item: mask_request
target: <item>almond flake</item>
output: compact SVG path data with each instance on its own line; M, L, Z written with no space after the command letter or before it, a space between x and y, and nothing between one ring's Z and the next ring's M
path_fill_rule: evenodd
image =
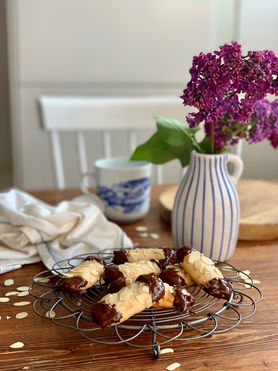
M148 230L148 227L146 226L139 226L135 227L135 230L138 231L143 232Z
M16 291L11 291L13 292L8 292L4 295L7 296L18 295L18 292Z
M30 369L30 366L24 366L23 369L26 370Z
M23 287L18 287L17 290L20 291L28 291L29 287L27 286L21 286Z
M6 318L8 321L11 317L12 316L6 316Z
M178 368L179 366L180 368L180 364L176 362L177 363L174 363L166 367L168 368L165 368L169 371L172 371Z
M170 348L165 348L161 350L160 353L160 354L173 353L174 353L174 349Z
M10 286L14 284L14 280L12 279L8 279L4 281L4 286Z
M31 302L27 301L24 301L20 302L16 302L12 304L15 306L23 306L31 304Z
M15 317L18 319L22 319L27 317L28 315L28 313L26 312L19 312L21 313L17 313Z
M76 305L79 306L83 305L82 304L82 302L81 301L77 301Z
M29 295L29 292L27 291L23 291L19 293L18 292L18 297L21 297Z
M261 282L261 281L253 279L253 283L256 284L260 284Z
M2 318L2 316L0 316L0 321Z
M46 317L49 318L54 318L56 314L52 309L51 311L47 311L45 314Z
M47 283L51 280L48 278L42 278L44 279L40 279L39 282L42 283Z
M154 239L158 239L159 237L159 235L155 233L151 233L150 236L150 237Z
M222 266L224 267L219 267L220 270L228 271L233 270L233 268L229 266Z
M147 233L140 233L139 236L143 238L147 237L150 235Z
M20 342L15 342L17 343L14 343L8 347L10 347L16 349L24 347L24 343Z
M2 302L2 303L10 301L10 299L6 297L0 297L0 302Z

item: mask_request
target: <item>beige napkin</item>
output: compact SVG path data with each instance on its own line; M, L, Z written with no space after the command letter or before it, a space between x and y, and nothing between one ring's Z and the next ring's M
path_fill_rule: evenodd
M0 194L0 273L19 268L24 264L34 263L42 260L49 270L58 261L82 254L89 254L108 249L132 247L132 242L118 225L107 220L102 211L85 196L80 197L71 201L64 201L55 206L51 206L18 189L13 189Z

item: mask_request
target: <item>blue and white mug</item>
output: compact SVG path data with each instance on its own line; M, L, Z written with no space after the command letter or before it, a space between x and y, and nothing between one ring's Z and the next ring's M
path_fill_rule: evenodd
M141 218L147 214L149 210L150 202L151 176L151 164L144 161L131 161L126 158L120 157L106 158L96 160L94 164L94 172L83 174L81 182L81 189L83 193L92 199L104 212L109 219L120 223L131 223ZM85 181L88 176L93 177L95 181L97 196L91 193L86 186Z

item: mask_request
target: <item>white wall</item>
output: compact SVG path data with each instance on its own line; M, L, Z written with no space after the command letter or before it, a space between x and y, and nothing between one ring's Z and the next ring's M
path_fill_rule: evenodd
M219 45L233 40L238 30L234 15L238 13L234 0L132 0L81 0L8 0L8 11L11 95L12 103L14 171L15 185L25 188L48 188L54 186L52 167L47 134L41 131L36 99L40 94L85 95L180 95L188 80L188 70L191 64L192 56L202 51L214 50ZM278 177L278 171L274 157L268 145L264 149L271 159L270 170L263 166L261 170L251 162L255 155L260 158L259 146L255 149L244 148L243 157L246 165L245 176ZM63 137L63 146L66 151L65 161L67 170L66 174L67 186L77 186L80 181L73 149L74 144L72 135L68 134ZM254 9L251 17L259 18L252 26L248 5L255 3L260 4L258 0L245 0L242 9L241 31L238 36L245 46L251 45L250 34L245 29L245 22L249 22L250 29L263 21L262 13L268 9L266 1L256 14ZM99 155L99 135L91 135L86 138L89 145L88 158L91 164ZM174 162L166 165L164 182L176 182L179 177L179 165ZM120 155L125 151L126 143L124 136L115 137L115 155ZM276 36L271 28L272 44L266 47L274 49L277 44ZM145 140L151 133L143 133L141 139ZM180 111L176 118L183 119ZM274 14L269 10L270 15L274 20Z

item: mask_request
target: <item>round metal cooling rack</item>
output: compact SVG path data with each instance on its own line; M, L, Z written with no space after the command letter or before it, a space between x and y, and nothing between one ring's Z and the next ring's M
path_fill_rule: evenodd
M226 278L233 286L233 292L231 298L227 301L214 298L206 293L196 285L189 287L188 291L195 297L195 303L190 313L182 313L173 309L149 308L135 315L123 323L103 330L91 320L91 306L108 293L107 286L102 279L92 288L81 294L70 295L59 290L58 282L61 274L76 266L87 256L80 255L73 258L56 263L51 270L43 271L35 276L29 290L30 294L34 297L33 308L36 314L43 318L47 318L57 325L73 329L90 341L103 344L118 344L122 343L139 348L152 348L154 358L160 358L160 346L172 341L188 341L201 338L228 331L234 328L244 320L255 314L256 304L262 300L262 293L254 284L252 278L244 272L227 263L219 263L218 267ZM107 265L111 265L112 254L107 252L94 254L105 260Z

